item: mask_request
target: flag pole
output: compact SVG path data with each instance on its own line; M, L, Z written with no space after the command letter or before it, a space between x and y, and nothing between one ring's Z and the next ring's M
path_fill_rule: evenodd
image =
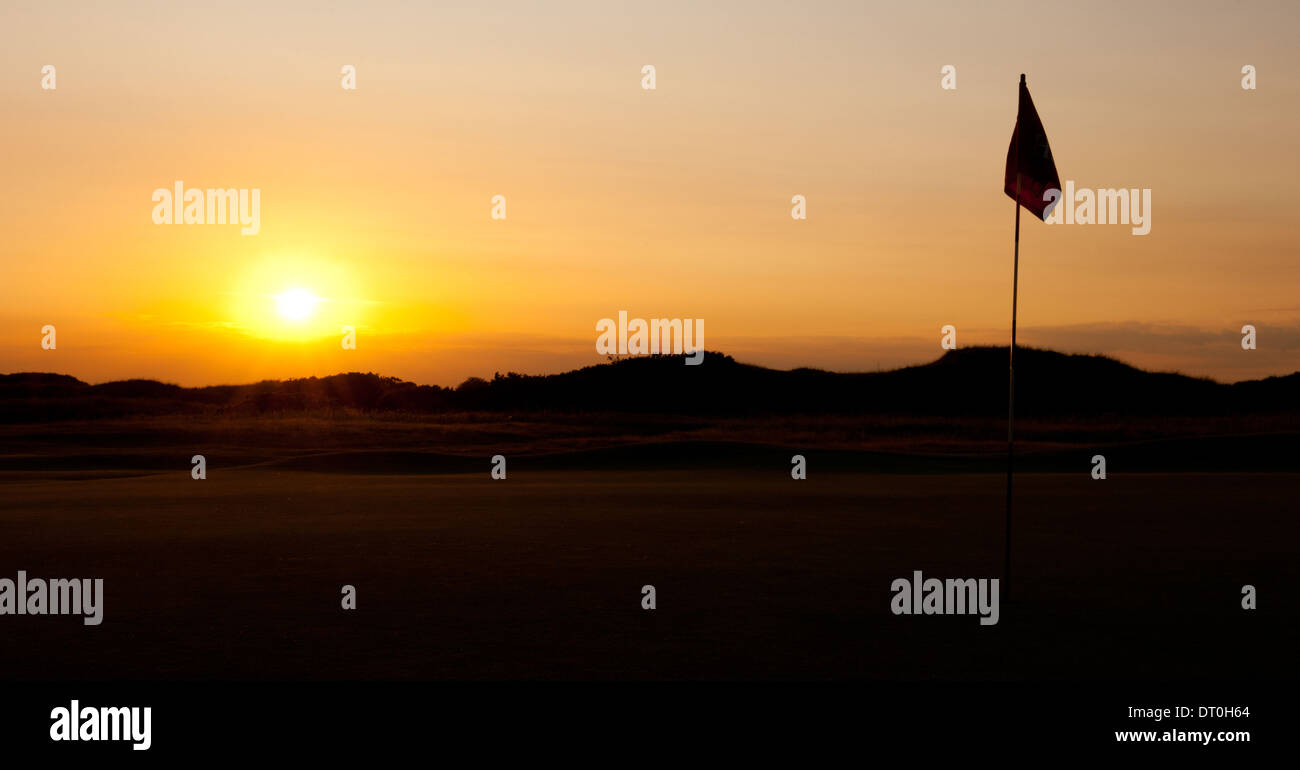
M1013 253L1013 294L1011 324L1011 342L1009 350L1008 432L1004 558L1003 593L1006 598L1010 598L1012 502L1014 455L1014 356L1016 340L1016 318L1018 287L1018 263L1020 220L1020 175L1018 167L1019 154L1018 147L1020 132L1018 125L1016 133L1016 147L1013 154L1016 160L1015 231ZM1025 76L1022 72L1020 76L1020 89L1025 88Z

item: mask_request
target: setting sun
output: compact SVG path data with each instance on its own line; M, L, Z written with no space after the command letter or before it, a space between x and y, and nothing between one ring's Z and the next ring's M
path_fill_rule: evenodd
M311 317L315 310L315 304L321 300L310 289L302 288L291 288L275 296L277 311L283 319L294 321L302 321Z

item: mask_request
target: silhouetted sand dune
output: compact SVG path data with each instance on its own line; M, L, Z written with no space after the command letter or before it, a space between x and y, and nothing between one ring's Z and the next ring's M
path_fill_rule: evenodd
M91 386L66 376L28 373L0 375L0 422L84 419L135 414L189 413L264 414L336 409L429 413L464 411L535 412L553 410L585 412L664 413L705 415L871 413L961 416L1006 414L1007 349L988 347L950 351L930 364L877 373L835 373L809 369L780 371L739 363L721 353L709 353L700 366L685 366L681 356L636 357L548 376L496 375L491 381L472 378L455 388L417 385L390 377L356 373L245 385L186 388L138 379ZM1028 348L1017 351L1017 412L1022 418L1069 415L1211 415L1295 411L1300 397L1300 373L1227 385L1177 374L1146 372L1102 356L1070 355Z

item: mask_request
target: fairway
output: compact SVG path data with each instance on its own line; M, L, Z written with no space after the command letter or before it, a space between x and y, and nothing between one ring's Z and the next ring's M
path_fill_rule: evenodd
M249 468L212 472L200 483L181 473L73 480L9 471L0 480L0 562L31 574L104 578L103 624L87 628L77 616L9 617L0 644L0 677L7 679L554 679L1169 679L1294 679L1297 602L1279 588L1295 585L1295 474L1119 474L1097 483L1087 473L1023 475L1017 482L1013 575L996 625L982 627L974 616L898 617L890 612L890 583L922 569L927 576L1001 577L1004 478L998 474L905 474L811 473L805 482L777 470L512 470L506 482L475 474L348 474ZM1241 586L1261 586L1257 612L1241 610ZM356 586L357 611L339 608L343 585ZM657 610L640 609L643 585L656 586Z

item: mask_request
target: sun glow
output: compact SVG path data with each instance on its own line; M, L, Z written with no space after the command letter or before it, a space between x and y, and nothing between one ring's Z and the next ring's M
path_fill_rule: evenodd
M305 288L292 288L274 296L277 311L281 317L287 320L298 322L307 320L314 314L316 304L322 300L309 289Z
M338 349L344 327L372 330L377 323L388 329L396 328L393 320L380 314L387 304L369 299L371 285L356 267L362 260L346 261L325 256L270 252L261 254L242 269L232 271L234 277L225 291L224 326L249 337L279 343L322 345L321 350Z

